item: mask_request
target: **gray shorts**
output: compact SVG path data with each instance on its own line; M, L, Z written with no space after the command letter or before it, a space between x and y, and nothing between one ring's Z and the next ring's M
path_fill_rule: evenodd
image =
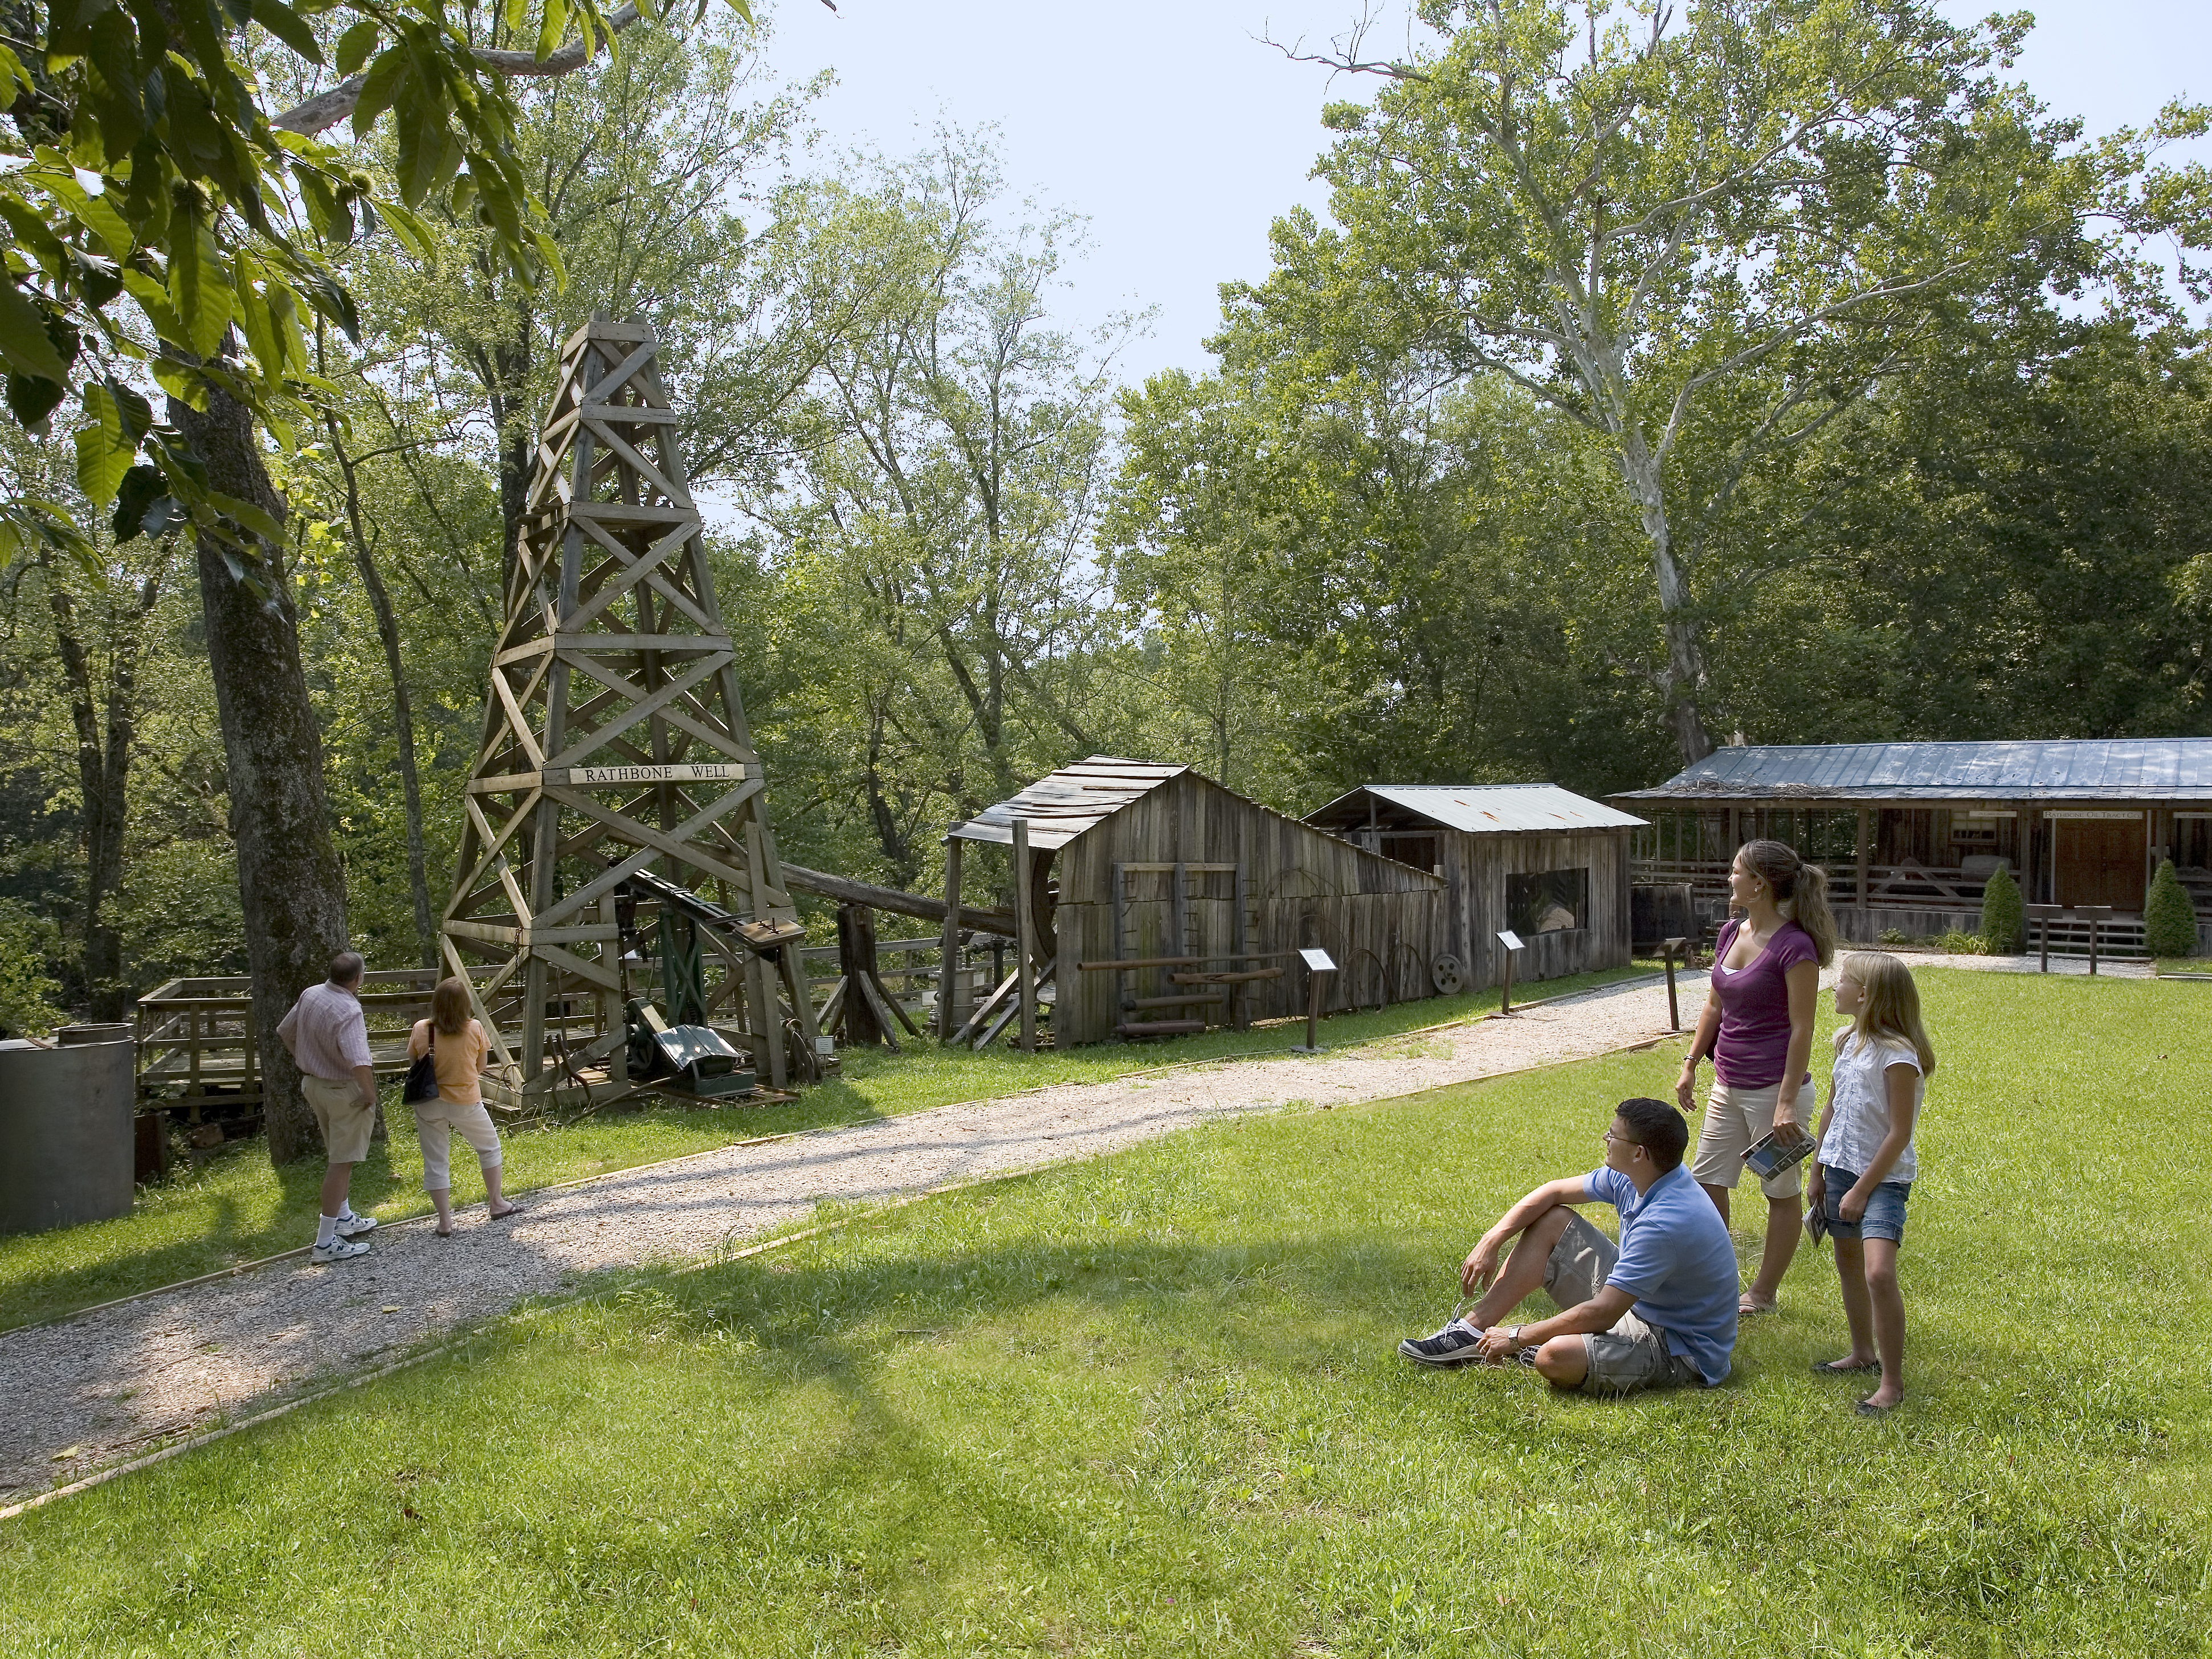
M1669 1352L1663 1332L1640 1319L1632 1308L1608 1331L1583 1334L1589 1367L1580 1389L1589 1393L1620 1395L1641 1389L1703 1385L1703 1376L1690 1359ZM1543 1288L1562 1312L1595 1298L1619 1258L1618 1247L1583 1216L1574 1213L1547 1261Z

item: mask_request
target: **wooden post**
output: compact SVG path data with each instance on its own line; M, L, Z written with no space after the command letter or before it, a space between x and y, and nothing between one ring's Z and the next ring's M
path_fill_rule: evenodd
M880 1045L889 1036L874 1012L874 1001L862 988L872 984L875 970L872 929L866 925L866 907L848 904L840 906L836 916L840 970L848 988L843 1007L848 1043Z
M1309 988L1307 1018L1307 1041L1304 1052L1317 1053L1317 1022L1322 1003L1323 975L1309 970Z
M1033 1053L1036 1050L1036 942L1030 878L1028 820L1018 817L1012 823L1015 909L1017 930L1016 951L1019 1013L1019 1045L1024 1051Z
M1232 878L1233 909L1231 948L1236 956L1236 969L1243 971L1248 945L1246 908L1247 892L1245 864L1240 860L1236 866ZM1231 1000L1232 1029L1241 1032L1249 1030L1249 1005L1246 982L1239 980L1232 988Z
M1870 809L1863 805L1857 810L1856 851L1856 907L1859 913L1861 942L1873 943L1869 918L1869 849Z
M1513 983L1514 963L1515 952L1508 950L1504 952L1505 957L1502 983L1500 1015L1510 1015L1511 1010L1510 997Z
M946 867L945 888L947 912L941 940L940 975L939 979L937 1035L941 1042L949 1042L963 1023L964 977L960 969L959 920L962 882L963 842L949 834L946 842Z
M1666 939L1662 945L1669 1008L1670 1031L1679 1032L1680 1026L1675 973L1675 958L1685 940L1678 937Z

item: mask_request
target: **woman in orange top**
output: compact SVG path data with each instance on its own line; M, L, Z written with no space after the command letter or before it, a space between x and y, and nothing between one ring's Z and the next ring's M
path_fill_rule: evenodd
M424 1186L438 1212L437 1237L448 1238L453 1231L448 1158L450 1133L459 1133L477 1153L487 1191L489 1215L495 1220L517 1212L522 1206L504 1200L501 1189L502 1156L497 1133L483 1103L479 1079L488 1060L489 1042L480 1023L470 1017L468 987L461 978L449 976L434 987L432 1018L415 1023L407 1049L410 1060L432 1053L440 1088L436 1098L413 1105L424 1164Z

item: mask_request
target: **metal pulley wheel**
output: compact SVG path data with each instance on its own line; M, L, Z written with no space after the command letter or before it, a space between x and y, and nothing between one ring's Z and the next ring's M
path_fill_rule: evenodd
M1431 966L1431 982L1437 994L1444 995L1456 994L1466 987L1466 976L1462 964L1455 956L1447 953L1433 957Z

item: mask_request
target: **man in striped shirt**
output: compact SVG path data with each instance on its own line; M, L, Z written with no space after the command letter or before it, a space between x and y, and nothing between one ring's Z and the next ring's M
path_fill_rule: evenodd
M332 957L326 982L306 989L279 1025L278 1035L301 1070L301 1091L323 1134L329 1164L321 1190L321 1210L312 1260L319 1264L359 1256L369 1249L362 1237L377 1227L374 1218L356 1215L348 1197L353 1165L367 1157L374 1122L376 1091L364 1013L357 994L366 965L362 956L349 950Z

